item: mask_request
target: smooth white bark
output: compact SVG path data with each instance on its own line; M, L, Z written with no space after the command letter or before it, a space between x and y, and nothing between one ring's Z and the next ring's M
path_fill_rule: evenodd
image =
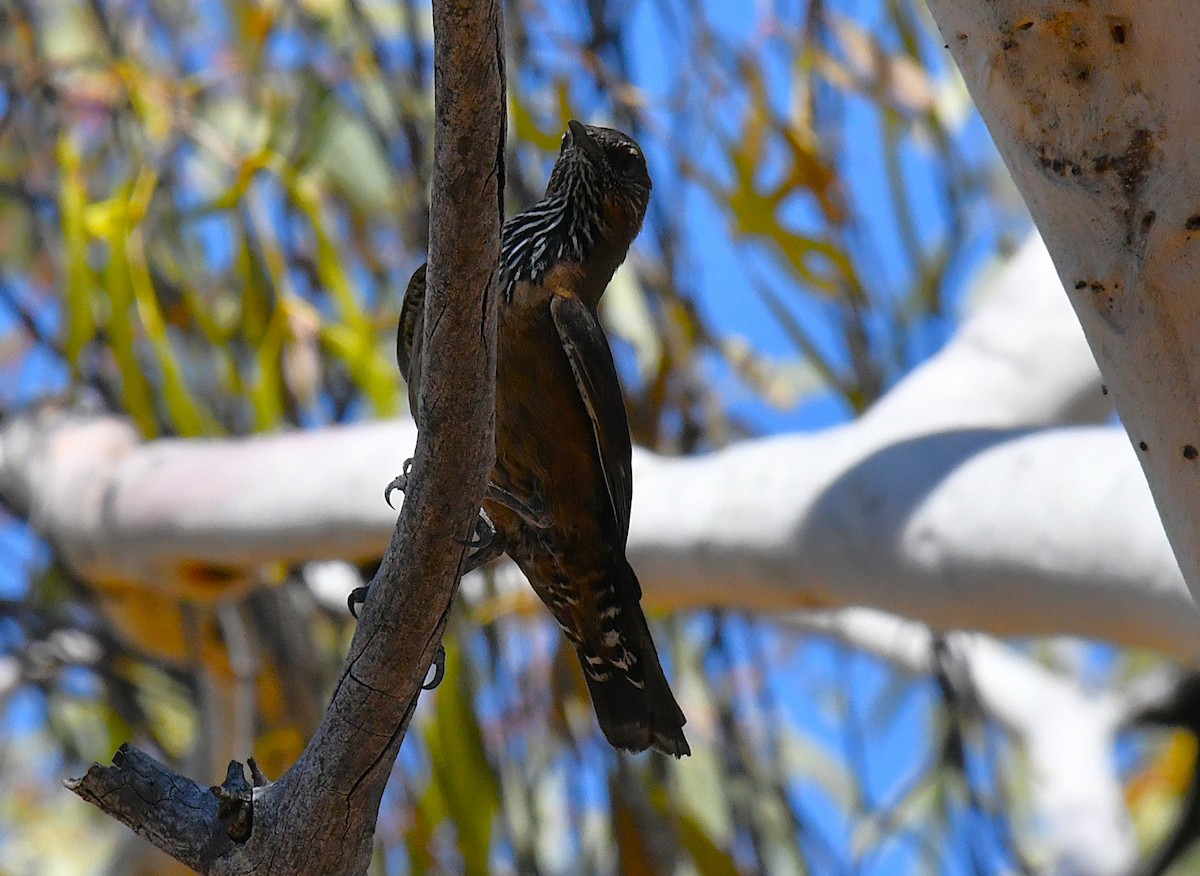
M856 423L823 432L750 441L704 456L680 460L638 452L630 555L652 607L715 605L774 611L816 606L870 605L946 628L971 628L998 634L1074 634L1159 650L1191 662L1200 652L1200 618L1185 590L1132 451L1120 430L1109 426L1050 426L1107 417L1097 372L1043 252L1034 241L1000 275L991 292L947 348L899 384ZM382 487L412 449L416 431L408 420L225 441L157 441L142 445L125 423L109 418L55 421L51 418L11 421L0 438L0 491L31 507L32 518L84 578L222 597L243 581L249 587L262 563L274 560L365 559L380 555L395 518L382 499Z
M671 607L710 602L764 610L865 604L922 620L940 628L974 628L997 634L1073 634L1161 650L1190 661L1199 652L1200 626L1127 443L1116 429L1076 428L1026 434L975 432L915 439L877 450L859 445L851 431L744 445L702 460L645 459L640 465L629 552L651 600Z
M1139 456L1178 560L1195 596L1200 594L1200 331L1200 154L1195 147L1195 132L1200 129L1200 102L1195 97L1200 68L1195 36L1200 30L1200 5L1191 0L1114 0L1103 4L1001 0L927 0L945 40L1046 242Z

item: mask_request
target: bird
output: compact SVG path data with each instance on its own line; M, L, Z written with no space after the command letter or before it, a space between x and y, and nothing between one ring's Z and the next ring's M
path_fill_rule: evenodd
M634 753L652 748L678 758L691 753L682 728L687 721L667 682L640 602L641 586L626 556L632 495L631 438L615 363L597 312L600 299L642 226L652 187L645 156L634 139L620 131L570 120L542 199L503 224L497 326L496 405L496 460L482 506L479 546L464 568L472 568L505 552L517 564L576 651L602 733L613 747ZM421 345L426 275L423 264L408 281L397 334L397 362L408 385L410 408L420 428Z

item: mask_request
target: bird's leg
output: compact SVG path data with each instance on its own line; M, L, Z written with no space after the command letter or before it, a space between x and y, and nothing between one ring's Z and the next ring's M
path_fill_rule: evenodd
M402 492L406 491L408 483L408 476L413 463L413 458L407 458L403 464L402 469L402 473L395 477L385 488L384 498L389 506L394 508L391 502L390 496L394 490L398 490Z
M512 511L531 527L540 530L548 529L553 522L548 509L543 501L536 495L526 499L520 498L510 491L493 483L487 485L486 497Z

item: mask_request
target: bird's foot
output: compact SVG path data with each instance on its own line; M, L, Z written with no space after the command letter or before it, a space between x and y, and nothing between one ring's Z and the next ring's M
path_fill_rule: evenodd
M499 557L504 551L503 537L497 532L494 525L486 513L481 509L476 520L472 539L466 544L470 549L463 559L461 575L465 575Z
M494 525L482 508L478 514L471 538L464 545L470 549L463 559L460 577L500 557L504 551L503 539L497 532ZM347 600L348 608L352 616L357 620L359 608L365 603L369 586L361 586L353 589L348 595Z
M393 492L397 490L403 493L407 490L409 473L413 463L413 458L409 458L404 461L401 473L390 482L385 489L384 497L389 507L393 507L390 497Z
M551 525L552 521L549 511L541 497L534 496L527 499L520 498L510 491L493 483L489 482L486 493L487 498L512 511L531 527L540 530L548 529Z

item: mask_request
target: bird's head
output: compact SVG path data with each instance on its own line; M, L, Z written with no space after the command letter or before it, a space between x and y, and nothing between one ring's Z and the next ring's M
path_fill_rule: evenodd
M562 196L575 209L596 211L593 219L597 226L628 235L630 242L640 230L648 204L652 185L643 153L634 139L616 129L586 125L571 119L546 189L547 197Z

